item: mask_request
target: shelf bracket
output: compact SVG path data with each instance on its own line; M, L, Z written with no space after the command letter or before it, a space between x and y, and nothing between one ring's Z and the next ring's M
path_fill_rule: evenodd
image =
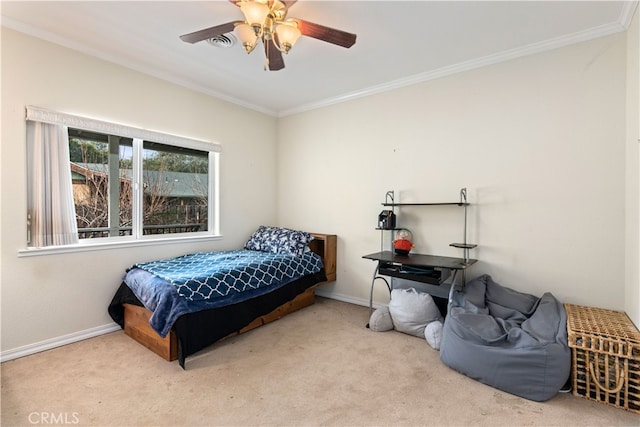
M463 243L465 246L464 252L464 256L465 262L469 259L469 252L468 254L469 249L467 246L467 204L468 206L467 199L467 191L466 187L460 190L460 195L461 203L464 203L464 220L463 239Z
M460 191L460 200L459 204L464 207L463 238L463 243L454 243L450 244L450 246L463 249L463 257L465 262L468 262L469 258L469 250L476 247L477 245L467 243L467 209L468 205L467 194L467 189L463 187Z

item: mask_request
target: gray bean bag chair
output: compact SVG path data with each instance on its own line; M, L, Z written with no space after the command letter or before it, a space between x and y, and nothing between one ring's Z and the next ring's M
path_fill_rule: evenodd
M440 357L444 364L455 370L481 382L512 394L536 401L546 401L557 393L569 377L571 364L570 351L567 341L566 313L562 304L550 293L546 293L540 298L504 287L494 282L490 276L484 275L467 283L462 291L454 292L445 321L440 349Z

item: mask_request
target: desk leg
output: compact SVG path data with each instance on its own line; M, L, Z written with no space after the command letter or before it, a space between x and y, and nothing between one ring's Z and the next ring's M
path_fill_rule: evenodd
M453 270L453 272L451 280L451 284L449 292L449 297L448 299L449 303L452 301L453 293L455 289L457 273L458 273L458 270Z
M456 288L456 279L458 271L459 270L454 270L453 273L451 281L451 287L449 293L449 302L451 302ZM464 287L466 283L465 270L463 269L459 271L461 271L462 281L462 287Z
M375 282L379 279L384 281L387 286L389 290L390 293L391 291L391 287L388 281L383 277L378 275L379 267L379 263L375 268L371 285L370 294L369 309L370 307L370 317L373 312L373 294ZM368 328L368 323L367 326Z

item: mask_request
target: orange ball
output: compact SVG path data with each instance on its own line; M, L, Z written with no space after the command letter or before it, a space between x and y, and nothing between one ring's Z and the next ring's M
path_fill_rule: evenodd
M409 253L413 246L412 242L408 240L404 239L399 239L394 241L394 249L396 253L402 255L406 255Z

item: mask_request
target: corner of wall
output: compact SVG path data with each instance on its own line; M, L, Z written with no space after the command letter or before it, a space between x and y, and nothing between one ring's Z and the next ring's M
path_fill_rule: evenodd
M640 228L639 224L640 212L640 52L640 10L637 6L627 32L627 77L626 128L626 209L625 216L626 220L625 277L625 310L636 326L640 326Z

